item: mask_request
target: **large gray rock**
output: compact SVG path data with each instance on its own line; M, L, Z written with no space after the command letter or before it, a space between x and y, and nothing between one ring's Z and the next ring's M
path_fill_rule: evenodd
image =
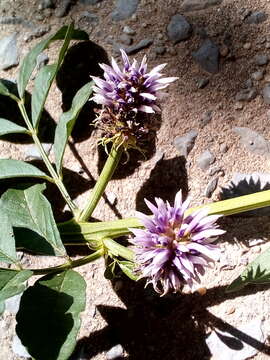
M170 22L167 27L167 34L169 39L175 43L188 39L191 35L192 31L192 27L191 26L187 21L185 17L179 14L177 14L172 17Z
M95 5L103 0L79 0L79 2L85 5Z
M201 46L197 51L192 53L192 56L197 63L205 70L210 73L217 73L219 70L219 49L215 43L214 43L209 39L208 39L203 42Z
M215 162L215 156L208 150L207 150L200 154L197 160L197 166L201 168L203 170L207 170L210 166L212 164Z
M269 157L270 151L270 142L266 140L265 139L264 137L255 131L245 127L234 127L233 130L236 134L240 136L240 141L249 151L259 155L268 155Z
M138 4L139 4L139 0L117 0L116 4L116 8L114 10L111 15L113 20L116 21L124 20L130 17L136 12Z
M0 70L5 70L11 67L18 65L19 61L19 57L17 45L17 35L18 34L14 33L13 34L5 37L0 40Z
M245 18L245 22L249 24L259 24L263 22L267 19L268 15L265 12L261 11L257 11L253 12L248 16Z
M244 101L248 102L256 98L257 94L257 90L256 89L252 87L252 88L243 89L238 92L235 97L236 101Z
M210 335L206 340L207 345L214 359L223 360L244 360L249 359L255 355L260 351L258 344L262 345L261 346L261 350L263 348L266 337L262 330L262 321L259 319L255 319L250 322L239 327L239 328L232 332L231 333L229 328L228 331L222 331L218 329L212 331ZM245 341L248 337L249 341Z
M15 354L23 358L31 359L31 357L26 348L22 345L21 341L17 335L15 335L13 339L12 345L12 349Z
M111 348L106 354L106 359L108 360L112 360L122 358L124 351L122 345L118 344Z
M147 38L143 39L137 43L131 46L127 47L124 49L125 51L128 55L137 53L138 52L143 49L148 47L153 43L153 39L152 39Z
M265 103L269 105L270 105L270 83L266 84L262 91L263 98Z
M195 140L198 134L198 131L194 130L190 130L186 135L182 136L178 136L174 139L173 144L181 156L183 156L187 157L187 156L193 147L194 145Z
M222 0L184 0L182 4L182 10L185 11L191 11L200 10L208 8L212 6L218 5L222 3Z

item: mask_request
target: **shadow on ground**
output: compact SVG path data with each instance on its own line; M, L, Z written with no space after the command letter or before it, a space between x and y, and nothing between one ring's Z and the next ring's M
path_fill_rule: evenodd
M91 41L84 41L86 42L81 42L70 47L66 55L63 63L57 75L56 80L58 88L62 91L62 109L64 112L69 110L72 104L72 100L79 89L91 80L91 76L103 77L103 70L99 67L99 63L104 63L108 64L109 62L106 52L102 47ZM97 105L90 101L85 104L76 121L72 134L73 142L79 142L85 140L90 137L91 133L94 128L93 125L93 121L96 117L94 110Z
M186 165L186 161L184 157L176 157L171 159L160 159L156 164L154 168L151 172L149 178L143 185L137 194L136 199L136 210L140 211L147 214L151 213L144 201L145 198L152 202L154 202L155 197L159 197L164 200L168 200L170 204L174 203L175 194L181 189L183 193L184 197L186 197L188 190L188 183L187 174L185 166Z
M202 296L196 294L172 294L161 298L149 288L144 289L144 282L134 283L125 279L125 286L117 294L126 306L126 310L122 308L99 305L97 309L108 324L104 329L97 331L82 339L78 343L76 352L83 347L86 355L89 359L101 352L107 351L116 344L121 344L127 353L129 360L150 360L154 359L175 360L183 359L188 360L202 359L209 360L211 356L205 342L209 328L219 331L226 331L236 338L233 344L223 339L234 351L241 350L243 341L265 354L270 355L270 348L207 311L207 307L219 304L227 300L269 289L269 286L248 287L239 292L226 294L225 287L215 287L207 291L206 295Z

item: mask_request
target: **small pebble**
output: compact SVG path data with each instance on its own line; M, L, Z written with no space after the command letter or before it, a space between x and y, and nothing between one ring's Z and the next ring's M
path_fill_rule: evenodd
M269 49L270 47L270 42L266 42L265 47L267 49Z
M244 104L241 102L237 102L234 106L235 110L242 110L244 108Z
M208 111L204 113L201 118L200 121L199 125L201 129L202 128L205 127L212 119L212 111Z
M158 47L154 48L154 52L158 55L162 55L165 54L166 50L166 47L164 46L156 46Z
M119 40L121 43L128 46L132 44L132 38L128 35L124 33L120 35Z
M128 26L124 26L123 31L125 34L130 35L132 36L136 34L136 31L130 27Z
M197 87L200 89L202 89L206 87L209 83L209 79L207 78L203 79L199 79L197 82Z
M223 143L220 145L220 152L222 153L226 153L228 151L228 147L227 144Z
M269 57L267 55L263 54L258 54L260 55L256 55L254 58L254 61L256 65L261 66L267 65L269 61Z
M197 289L196 290L196 291L199 295L204 296L207 292L207 291L206 287L201 287Z
M264 76L264 72L262 71L257 71L251 74L252 79L258 81L262 80Z
M122 358L124 351L122 345L118 344L111 348L106 354L106 359L109 360L115 360L119 358Z
M254 88L249 88L247 89L243 89L238 92L235 97L236 101L246 101L248 102L256 98L257 94L257 90Z
M207 198L211 198L212 195L216 189L218 182L218 178L219 178L218 176L213 179L211 179L207 186L205 190L205 195Z
M212 176L221 171L221 169L219 165L215 165L211 167L208 172L209 176Z
M206 150L202 153L201 153L197 159L197 166L203 170L207 170L210 166L210 165L214 163L216 159L214 155L208 150Z
M230 315L234 313L236 310L237 309L233 306L229 307L226 311L226 314Z
M220 54L222 57L226 57L227 56L229 52L229 48L225 45L221 46L219 50Z
M243 48L247 50L251 48L251 43L247 42L249 43L245 43L243 46Z

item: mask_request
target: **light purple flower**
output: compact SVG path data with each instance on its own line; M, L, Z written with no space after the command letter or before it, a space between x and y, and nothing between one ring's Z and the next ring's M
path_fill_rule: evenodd
M159 110L156 101L159 90L166 88L169 84L177 79L177 77L170 77L162 78L162 74L160 72L167 64L158 65L149 72L147 72L147 65L145 55L140 65L135 59L131 64L126 53L121 49L123 64L122 70L117 64L113 57L110 66L101 63L100 66L104 71L104 79L92 76L95 83L94 90L95 94L92 98L97 104L101 104L111 109L114 113L121 111L128 112L132 111L135 112L139 111L147 113L153 113Z
M205 274L205 268L210 266L219 256L218 246L212 244L216 237L226 232L220 229L216 223L217 219L222 215L214 215L208 216L208 209L200 209L187 216L184 215L190 203L189 198L182 203L182 194L180 190L176 195L174 205L173 206L159 198L155 199L157 206L146 200L144 201L155 216L151 217L138 212L137 215L145 227L145 229L130 229L135 236L131 241L135 246L136 260L141 277L147 278L147 284L152 283L155 290L163 295L168 293L171 290L175 292L181 289L186 283L191 289L194 282L200 282L199 275Z
M160 110L157 104L159 90L166 88L169 84L177 79L176 77L163 77L160 71L164 68L166 64L159 65L147 72L146 56L140 64L134 59L131 64L125 52L121 50L123 65L121 69L112 57L112 67L105 64L99 64L104 71L104 79L96 77L92 77L95 83L94 89L94 95L91 100L102 105L102 109L97 111L99 115L95 121L96 125L103 131L104 136L100 142L105 145L109 142L113 142L117 146L123 145L125 149L132 148L140 149L143 152L138 143L143 143L147 142L146 138L150 136L152 132L156 130L156 124L151 115Z

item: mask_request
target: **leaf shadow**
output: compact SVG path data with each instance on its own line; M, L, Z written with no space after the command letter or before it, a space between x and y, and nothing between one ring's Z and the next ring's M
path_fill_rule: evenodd
M70 47L67 52L64 60L56 76L56 82L58 87L62 93L62 109L64 112L69 110L71 106L73 97L80 88L91 80L90 76L94 76L103 77L103 70L99 67L99 63L109 63L108 57L106 51L99 45L89 40L89 41L80 42ZM89 100L82 109L77 119L72 134L73 142L80 142L89 138L94 128L92 125L96 116L94 110L98 106Z
M66 340L74 324L73 316L67 312L73 304L73 297L62 292L58 292L38 282L33 286L29 287L22 295L20 303L20 308L16 316L17 323L16 327L16 331L20 338L24 346L26 346L33 357L41 360L50 359L56 359L63 344ZM46 280L50 279L49 275Z
M270 184L268 176L264 180L263 177L263 173L260 177L260 174L250 174L252 175L246 175L242 176L239 180L235 179L229 182L227 186L221 188L219 195L219 200L224 200L234 198L240 196L247 195L267 190L270 190ZM270 216L270 206L264 208L255 210L247 211L243 213L235 215L233 216L241 216L248 217L257 216L255 217L262 216ZM262 176L264 183L261 179Z
M171 159L160 159L156 164L149 176L137 194L136 199L136 210L140 211L149 215L150 211L143 200L146 198L153 203L155 197L161 197L162 199L166 199L172 204L174 200L176 192L181 188L184 196L184 198L187 194L188 190L188 180L186 168L186 160L183 156L178 156Z
M134 360L141 359L146 360L151 359L178 360L181 353L181 359L190 360L201 359L210 360L211 355L205 341L209 327L216 331L226 332L232 335L232 340L223 335L222 340L232 349L239 352L245 343L270 356L270 347L257 340L209 312L207 307L219 304L224 301L268 289L270 285L253 287L249 286L237 293L225 293L226 286L210 288L204 296L197 294L169 294L161 298L149 288L144 289L144 281L134 283L125 279L125 286L116 292L126 309L118 307L98 305L97 308L102 317L106 320L107 326L101 330L96 331L78 342L77 351L83 346L86 354L89 359L97 354L107 350L120 343L128 354L128 360Z

